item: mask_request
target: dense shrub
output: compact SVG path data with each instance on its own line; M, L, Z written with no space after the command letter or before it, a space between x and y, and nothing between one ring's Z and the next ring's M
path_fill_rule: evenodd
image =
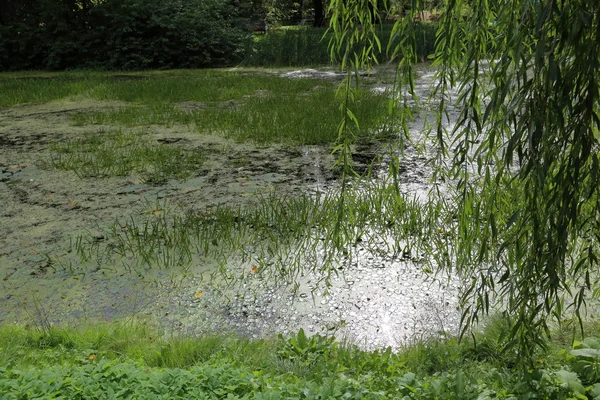
M225 0L176 0L165 2L161 0L108 0L90 4L86 7L69 8L64 0L35 0L30 7L19 10L10 19L2 18L0 28L0 70L89 68L122 69L216 67L236 64L244 58L244 50L247 46L248 35L243 24L236 16L236 8Z

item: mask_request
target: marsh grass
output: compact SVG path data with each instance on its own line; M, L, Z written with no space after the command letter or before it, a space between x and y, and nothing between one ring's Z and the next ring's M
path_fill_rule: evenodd
M6 73L0 74L0 91L2 95L0 98L0 107L7 107L21 104L32 103L45 103L80 95L81 93L90 91L96 86L100 84L100 80L91 74L78 75L68 74L25 73Z
M149 135L133 130L150 125L187 125L201 133L217 134L239 141L293 144L332 144L338 139L338 124L342 116L335 96L337 82L333 79L293 78L249 70L203 70L199 71L147 71L136 73L109 73L93 72L4 74L0 76L0 85L6 92L2 105L69 99L86 99L125 102L120 108L71 114L73 124L102 126L97 133L51 145L49 158L43 163L46 167L72 171L82 177L120 176L136 173L147 183L162 184L169 179L186 179L202 163L202 153L154 143ZM427 226L417 227L424 210L418 203L396 198L391 188L373 185L345 195L345 207L341 208L336 191L315 197L303 196L292 198L268 196L243 209L223 206L208 210L179 210L150 214L143 211L121 218L110 226L101 228L105 240L99 241L89 234L71 238L72 248L82 261L101 263L112 257L121 257L129 268L187 265L200 256L222 261L233 253L288 281L308 264L327 270L326 266L336 258L351 254L342 243L371 243L397 254L409 254L411 246L405 240L415 240ZM373 143L390 125L383 116L389 103L386 94L363 90L356 92L356 115L361 123L354 133L358 142ZM340 231L335 228L339 213L348 224ZM381 235L399 234L397 241L381 240ZM334 248L333 254L322 250Z
M305 29L281 29L277 31L272 31L265 35L255 36L250 48L246 52L246 56L243 62L244 65L261 66L277 66L281 67L292 66L306 66L327 65L331 63L327 47L328 38L323 38L325 31L324 29L303 28Z
M390 186L373 184L347 193L342 217L345 222L343 231L337 233L335 222L340 216L339 200L335 192L313 196L280 197L273 195L260 198L252 204L242 207L220 206L203 210L183 210L175 204L165 202L146 205L132 215L115 221L110 226L98 228L104 240L98 242L93 235L81 235L72 241L72 250L84 263L94 259L109 260L127 260L126 268L137 270L141 267L164 268L189 265L193 260L206 259L225 265L234 256L251 265L256 265L262 277L292 285L299 274L308 271L318 272L326 281L336 272L330 266L342 259L351 259L357 246L377 254L385 254L392 257L419 257L420 250L429 245L433 235L442 235L444 223L440 209L434 209L400 195ZM223 267L222 273L229 276L232 272Z
M331 54L328 50L328 44L332 36L331 32L327 33L325 28L319 28L296 26L271 31L264 35L257 35L247 51L243 64L251 66L269 66L273 67L308 66L327 65L332 63ZM426 60L435 50L437 23L427 23L414 23L416 54L419 60ZM374 53L380 62L390 60L386 50L392 36L394 41L389 46L396 46L402 39L402 35L392 35L393 24L385 23L377 26L377 35L381 43L381 50Z
M216 132L239 141L252 141L261 143L322 144L334 143L337 138L337 125L341 118L334 91L325 87L315 87L308 91L302 92L277 92L248 99L236 109L232 108L214 108L201 111L195 115L195 126L201 131ZM383 125L387 101L384 96L363 90L360 95L357 113L362 122L361 130L357 134L359 140L376 135L379 127Z
M245 96L252 95L258 90L300 92L312 89L317 84L335 89L335 81L308 78L294 79L285 78L265 71L248 69L232 70L181 70L159 71L127 72L112 73L108 72L64 72L58 73L38 72L0 73L0 88L3 94L0 103L2 107L28 103L40 103L69 98L85 98L103 101L119 101L149 105L192 101L221 102L231 100L239 100Z
M223 70L173 70L167 71L123 72L118 73L100 72L66 72L58 73L36 72L4 73L0 74L0 89L3 95L0 101L0 107L29 103L44 103L55 100L85 98L103 101L118 101L151 104L204 100L217 102L240 98L260 89L269 90L277 88L283 78L256 73L230 72ZM304 87L308 90L315 84L306 80L289 80L288 87Z
M389 351L365 352L350 344L337 342L332 337L314 336L306 339L306 344L296 338L276 337L259 340L250 340L222 333L197 337L163 337L157 328L143 321L134 319L100 324L80 324L76 326L59 327L55 326L42 330L16 325L5 325L0 328L0 364L21 368L30 366L37 367L86 361L91 354L95 355L95 361L105 360L135 360L151 367L168 368L187 368L204 363L219 362L228 362L282 374L291 370L310 379L334 364L340 364L355 370L369 367L369 360L373 368L378 361L395 364L395 368L411 370L420 373L435 373L455 366L462 353L473 354L465 351L468 346L458 344L453 340L444 341L438 340L406 345L399 355ZM310 363L310 368L297 368L302 364ZM488 341L493 342L494 338L490 337Z
M202 163L204 158L203 154L197 151L184 149L154 142L147 133L125 132L119 130L106 132L102 131L77 139L54 143L50 145L50 157L41 163L41 167L72 171L81 178L117 176L124 176L134 172L140 174L142 181L151 184L160 185L171 179L184 180L193 174Z
M340 117L340 113L335 96L335 91L330 82L308 79L289 79L278 77L268 77L269 82L249 94L239 95L248 92L242 88L236 93L232 92L226 97L219 96L217 101L214 96L195 95L187 98L183 97L177 102L155 102L152 95L136 99L142 102L116 109L73 114L72 120L75 125L115 125L131 127L152 125L171 126L178 124L191 126L201 133L217 134L238 141L248 141L262 144L281 143L296 145L333 143L337 138L337 127ZM385 95L364 90L357 100L358 106L356 112L361 121L361 130L357 133L358 139L371 140L376 136L380 126L384 125L387 102ZM125 100L122 96L117 96L113 99ZM279 85L273 85L272 81L276 81Z
M336 83L334 79L311 78L292 78L250 70L225 71L221 70L177 71L159 72L119 73L79 72L55 74L47 73L0 74L0 90L3 94L0 107L26 103L40 103L68 99L88 99L110 102L119 101L127 104L115 109L77 112L69 116L76 126L93 125L104 125L128 127L155 125L166 126L187 125L201 133L214 133L239 141L249 141L264 144L274 143L301 144L331 144L337 139L337 128L341 115L335 95ZM376 135L384 124L388 99L385 94L364 90L359 93L356 114L361 122L361 130L357 132L359 140Z
M247 362L258 367L266 363L270 356L265 350L273 344L274 339L257 341L251 341L227 335L210 335L195 338L177 337L168 338L160 334L158 329L145 321L131 320L100 324L83 324L66 328L52 326L42 330L21 326L11 325L0 327L0 364L22 367L27 366L38 366L63 364L73 360L86 361L92 353L97 361L104 359L136 360L153 367L186 368L219 358L227 358L232 362Z

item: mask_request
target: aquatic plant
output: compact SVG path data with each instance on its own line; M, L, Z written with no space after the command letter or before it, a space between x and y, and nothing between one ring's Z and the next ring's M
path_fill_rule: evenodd
M118 219L109 227L98 227L99 233L79 235L71 244L83 263L95 258L110 259L117 257L130 268L187 266L194 260L203 259L215 260L222 265L237 257L244 263L249 263L248 271L232 269L238 278L255 273L268 278L293 284L298 274L312 270L322 275L325 281L336 271L332 267L342 258L353 258L353 246L339 246L335 222L339 217L338 194L334 191L314 196L306 195L291 197L266 196L245 207L219 206L202 210L183 210L175 204L163 202L147 204L132 215ZM344 239L370 251L400 257L417 257L421 251L432 245L434 236L446 241L448 227L441 204L433 208L397 194L392 187L381 182L367 185L346 194L349 205L344 214ZM231 276L232 270L221 270L227 276Z

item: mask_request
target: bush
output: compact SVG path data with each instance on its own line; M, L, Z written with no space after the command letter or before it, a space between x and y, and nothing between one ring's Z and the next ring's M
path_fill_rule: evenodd
M235 64L243 60L249 35L236 15L236 8L225 0L175 0L167 2L159 0L107 0L84 8L70 9L60 0L36 0L33 7L24 10L0 26L0 70L43 69L58 70L80 68L124 69L221 67Z

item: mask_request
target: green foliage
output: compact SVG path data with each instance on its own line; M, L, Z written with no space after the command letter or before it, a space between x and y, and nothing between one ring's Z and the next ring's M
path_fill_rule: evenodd
M585 338L582 342L576 341L573 345L573 350L570 351L567 358L571 363L572 370L577 373L582 380L587 385L600 384L600 343L596 340L592 338Z
M102 361L74 367L55 367L39 371L0 370L0 388L6 399L16 399L22 396L78 398L94 399L138 397L145 398L169 398L176 399L189 398L208 399L231 398L241 398L252 389L252 374L228 366L218 367L197 367L189 371L181 370L153 370L131 363L118 363Z
M305 28L300 30L287 30L273 31L269 32L265 35L255 37L246 53L243 65L252 66L304 66L325 65L330 63L326 45L323 44L323 37L324 31L320 29Z
M0 70L45 69L58 70L80 68L127 69L214 67L234 64L243 59L243 52L249 35L236 15L236 9L226 0L181 0L166 2L155 0L110 0L88 3L87 7L68 9L58 0L39 0L0 27Z
M118 70L133 69L201 68L234 65L241 62L251 66L290 66L321 65L330 63L327 47L330 36L322 29L273 30L252 39L247 29L247 22L238 12L245 13L243 3L239 8L224 0L179 0L170 2L133 0L110 0L99 2L85 2L85 6L70 8L65 6L63 0L36 0L0 25L0 71L32 69L62 70L86 68L97 68ZM423 60L433 53L437 25L430 23L419 23L416 27L419 56ZM273 22L287 19L294 8L286 9L291 3L265 4L266 8L255 12L262 14L259 19L267 18ZM378 34L385 50L391 27L389 24L380 26ZM379 51L377 57L381 60L387 59L384 52Z
M3 399L42 397L89 398L127 397L133 398L280 399L298 398L309 399L482 399L576 399L597 398L598 385L583 386L584 379L579 372L572 372L558 364L530 371L525 375L505 367L501 362L484 363L460 356L461 352L472 347L472 343L449 341L430 341L427 352L418 350L420 356L415 358L415 347L411 346L396 353L390 349L368 352L323 336L308 337L301 330L294 337L255 341L223 336L161 339L154 330L142 323L112 323L73 329L52 327L44 332L15 326L3 326L0 330L0 391ZM431 365L430 359L441 359L445 357L455 358L455 362L447 363L439 371L420 368L421 363ZM484 331L482 336L491 342L495 334L488 337Z
M315 363L321 357L327 359L335 352L336 346L335 337L329 337L318 335L307 337L302 327L298 332L296 336L285 340L282 335L279 335L280 342L282 343L281 349L277 351L279 357L286 361L297 362L304 366L308 367Z
M269 25L279 25L288 22L294 14L296 14L302 7L302 1L276 0L240 0L239 3L240 12L243 16L252 20L266 20Z
M577 315L593 285L590 273L597 268L598 233L600 226L597 213L599 164L597 154L592 150L598 146L600 121L598 116L600 51L598 2L570 1L559 9L550 2L500 2L473 5L473 18L462 25L452 22L462 2L447 11L438 42L438 61L444 67L438 91L444 94L452 80L460 79L459 105L462 110L456 128L450 134L457 147L453 151L453 167L444 175L458 180L457 203L458 231L462 233L456 244L460 256L450 262L456 270L466 274L476 273L477 277L463 296L465 328L490 308L492 291L505 301L512 322L511 345L517 346L523 362L531 362L533 349L544 346L550 318L561 319L565 308L570 305ZM490 68L481 68L481 60L489 60ZM449 69L459 67L457 76ZM477 166L476 173L468 165Z

